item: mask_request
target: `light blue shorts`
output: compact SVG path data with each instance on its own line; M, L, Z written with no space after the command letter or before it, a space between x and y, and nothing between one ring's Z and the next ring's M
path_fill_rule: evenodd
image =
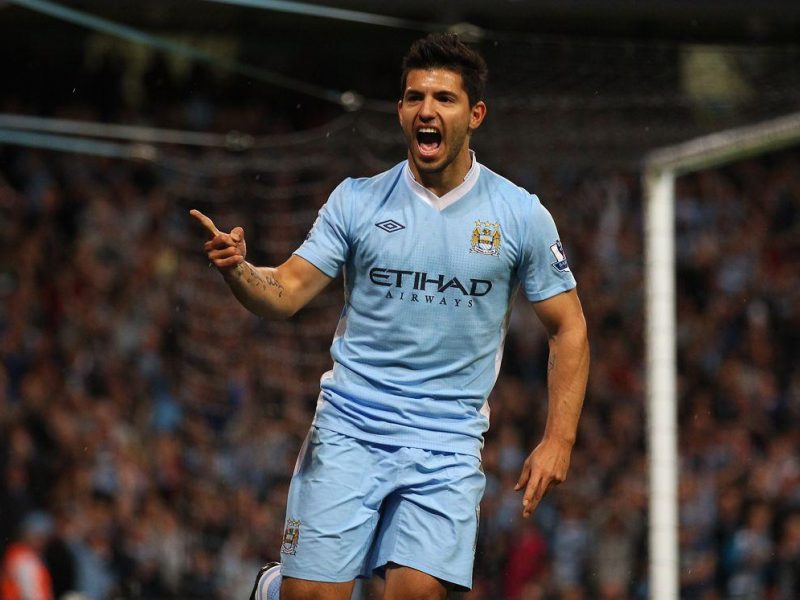
M422 571L462 589L471 588L480 503L486 482L478 458L470 455L437 452L413 448L374 444L328 430L312 427L300 453L289 490L286 525L281 546L282 575L316 581L341 582L370 576L374 570L381 575L389 562Z

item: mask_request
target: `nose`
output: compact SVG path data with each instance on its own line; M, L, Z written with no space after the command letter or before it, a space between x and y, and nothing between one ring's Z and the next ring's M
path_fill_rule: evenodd
M426 121L433 119L435 116L434 103L434 99L430 96L425 96L425 97L420 106L418 115L421 120Z

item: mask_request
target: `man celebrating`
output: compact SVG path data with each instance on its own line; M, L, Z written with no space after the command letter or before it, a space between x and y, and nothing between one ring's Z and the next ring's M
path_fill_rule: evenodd
M342 271L345 284L345 304L331 349L333 368L321 377L321 391L312 428L300 453L290 487L281 556L281 599L349 599L356 578L378 573L386 577L386 600L442 599L449 589L470 589L480 502L485 482L479 457L489 420L488 397L498 374L512 299L520 286L549 333L548 416L543 438L524 463L515 489L522 490L522 513L527 518L550 486L565 480L584 395L589 363L585 321L572 277L553 219L537 198L478 163L468 141L487 115L483 95L488 70L482 58L451 34L433 34L414 43L404 61L398 116L408 147L407 160L372 178L344 180L332 193L302 246L280 267L256 267L247 262L243 228L220 233L207 216L191 211L210 233L204 248L238 299L247 309L266 318L286 318L298 311ZM276 568L261 579L274 581Z

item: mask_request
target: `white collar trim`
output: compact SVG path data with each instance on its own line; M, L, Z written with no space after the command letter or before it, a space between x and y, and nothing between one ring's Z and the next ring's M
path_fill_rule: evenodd
M457 201L467 194L474 186L477 182L480 172L480 164L477 162L474 151L469 150L472 163L470 168L460 184L442 196L437 196L418 182L414 178L407 160L403 168L405 181L411 191L421 199L434 208L441 211Z

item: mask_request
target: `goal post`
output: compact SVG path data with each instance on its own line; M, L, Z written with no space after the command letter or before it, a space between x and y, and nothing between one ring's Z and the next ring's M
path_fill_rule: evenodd
M645 199L644 216L647 428L649 467L649 530L650 600L677 600L679 596L678 507L677 383L675 236L675 180L678 176L777 150L800 143L800 112L761 123L719 132L653 151L645 157L643 180Z

